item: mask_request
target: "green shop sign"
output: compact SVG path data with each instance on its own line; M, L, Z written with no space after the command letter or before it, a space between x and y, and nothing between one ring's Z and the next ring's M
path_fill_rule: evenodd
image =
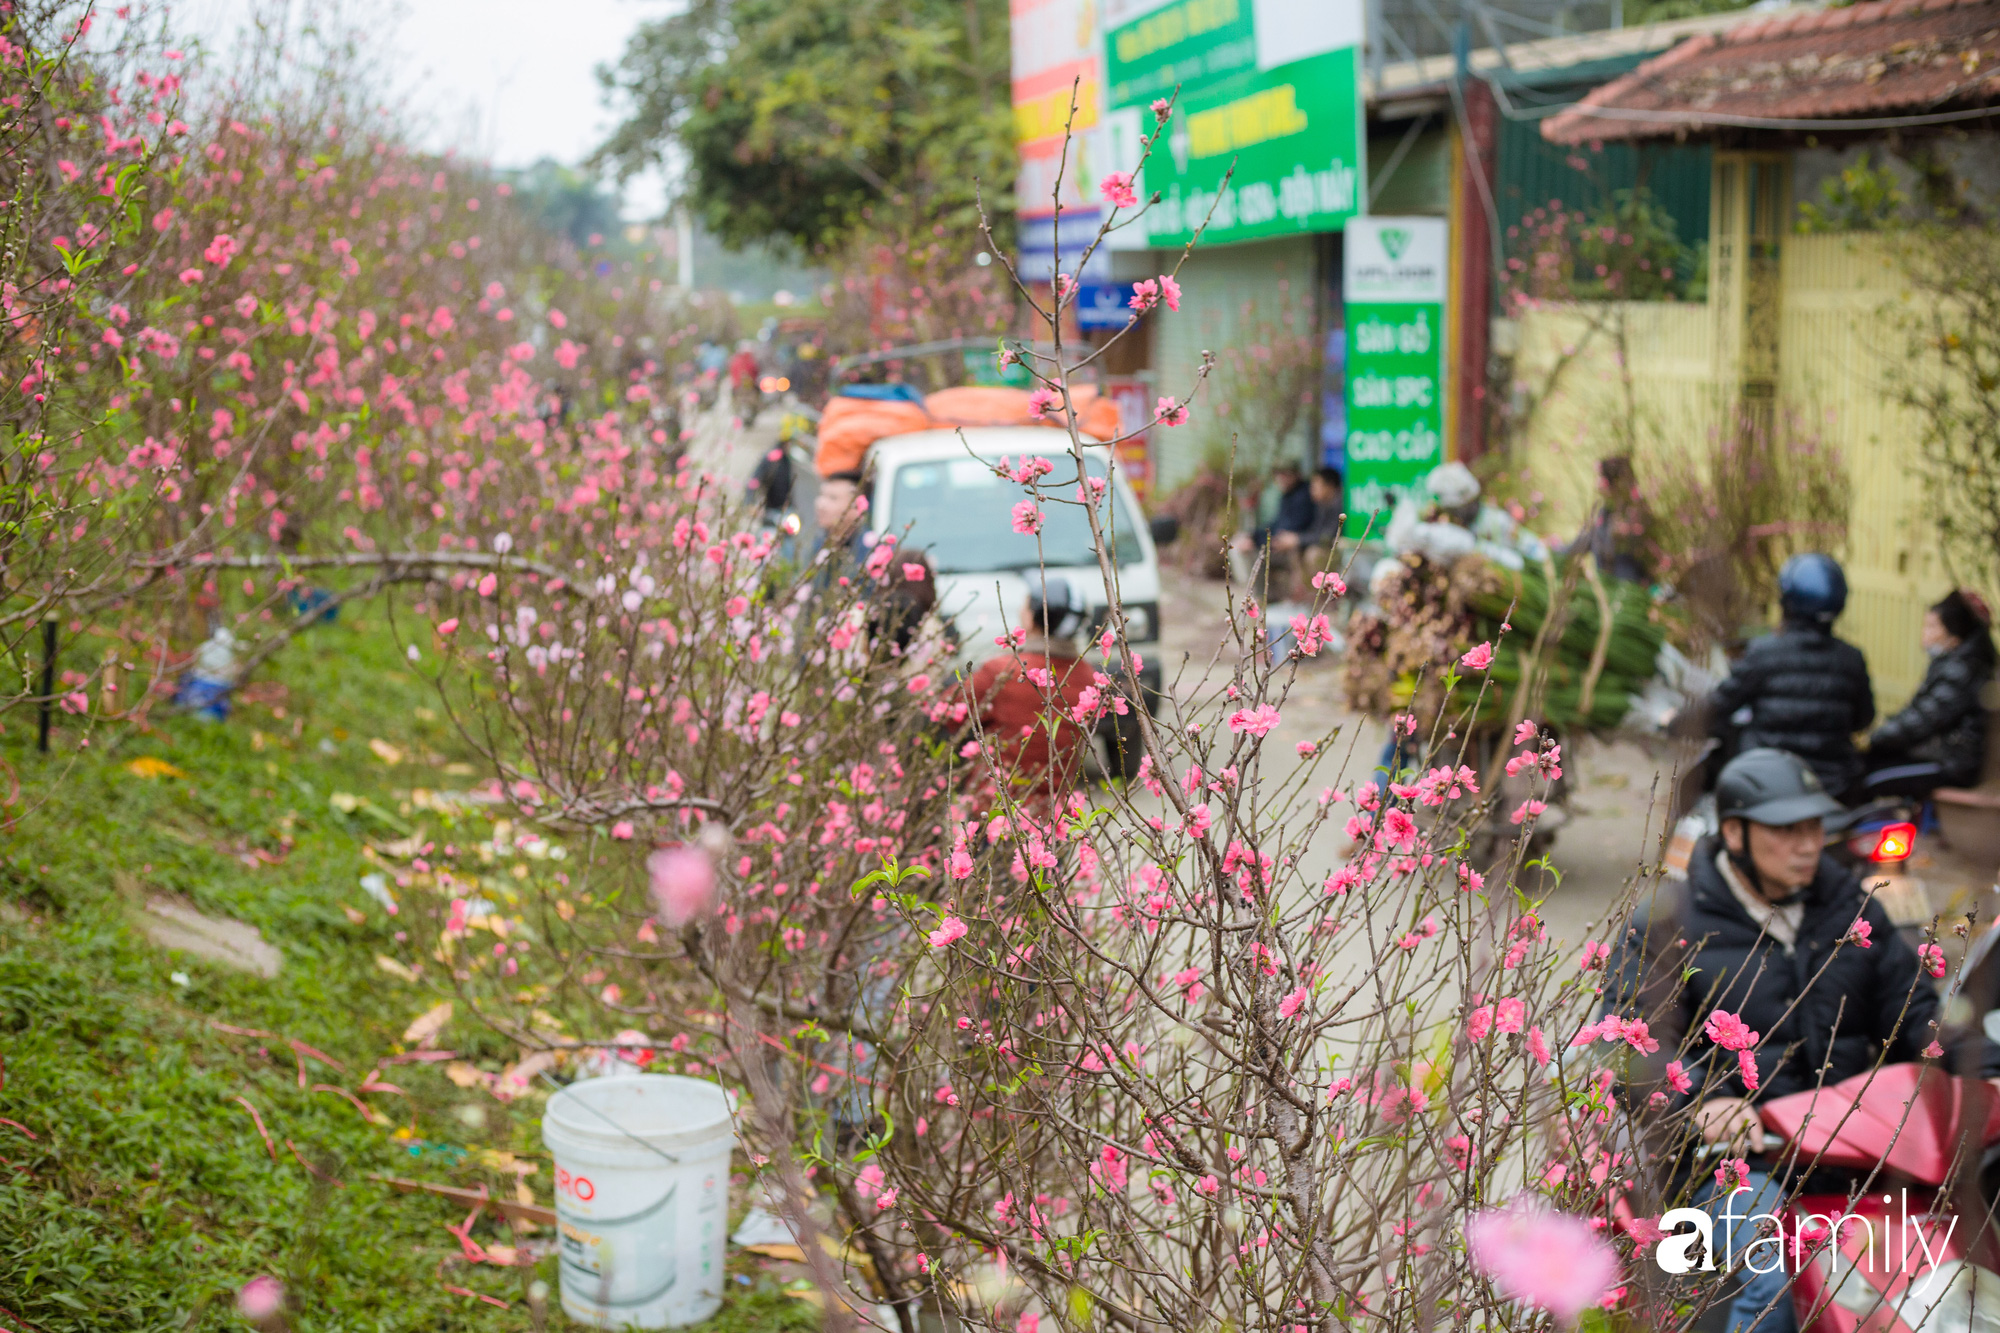
M1442 461L1447 230L1442 218L1357 218L1348 224L1344 238L1347 433L1345 453L1350 536L1371 530L1379 536L1396 502Z
M1163 4L1111 0L1106 7L1105 70L1111 157L1117 165L1138 162L1141 136L1153 132L1150 104L1180 91L1173 122L1136 185L1142 197L1156 191L1163 197L1142 221L1145 245L1183 245L1207 219L1206 241L1221 243L1289 233L1338 230L1363 208L1364 152L1358 59L1362 22L1360 0L1172 0Z

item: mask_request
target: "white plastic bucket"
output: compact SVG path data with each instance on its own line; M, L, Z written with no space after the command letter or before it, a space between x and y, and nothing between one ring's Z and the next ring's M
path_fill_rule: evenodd
M569 1317L595 1327L657 1329L699 1323L719 1309L724 1274L730 1158L734 1143L729 1101L722 1087L702 1079L650 1074L625 1078L584 1080L551 1096L543 1119L543 1140L554 1156L562 1306Z

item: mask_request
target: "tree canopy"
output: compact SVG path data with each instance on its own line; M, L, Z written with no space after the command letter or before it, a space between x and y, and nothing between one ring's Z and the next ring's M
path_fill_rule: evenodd
M982 191L995 222L1011 221L1013 164L1007 5L1001 0L691 0L680 12L642 25L617 65L599 70L602 81L625 104L625 118L598 153L598 161L627 176L655 164L681 177L681 197L708 230L733 246L782 237L812 254L841 250L864 233L918 234L940 226L969 240L976 234L975 188Z

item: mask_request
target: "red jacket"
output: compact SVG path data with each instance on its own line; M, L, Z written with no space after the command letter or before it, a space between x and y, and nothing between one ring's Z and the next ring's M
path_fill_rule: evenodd
M1002 772L1010 775L1016 795L1024 804L1049 810L1080 783L1090 732L1072 719L1085 690L1093 684L1095 670L1082 659L1025 648L990 659L977 668L966 688L970 712L979 718L983 736ZM1047 671L1059 700L1045 700L1047 689L1030 678L1034 671Z

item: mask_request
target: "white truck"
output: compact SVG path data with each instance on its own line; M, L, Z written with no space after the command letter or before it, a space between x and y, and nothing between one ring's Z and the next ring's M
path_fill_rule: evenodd
M1080 506L1070 503L1079 481L1065 432L1021 425L927 430L882 438L869 448L869 523L877 534L895 534L900 545L926 552L936 569L940 616L949 619L961 639L960 663L968 668L1000 651L994 639L1019 623L1031 578L1062 576L1092 607L1083 631L1095 639L1108 606L1087 520ZM1096 479L1111 478L1111 493L1104 515L1114 541L1116 577L1132 647L1141 659L1142 705L1152 709L1161 697L1161 581L1156 544L1170 543L1178 533L1178 521L1164 515L1148 523L1124 476L1111 472L1109 448L1094 445L1086 448L1086 471ZM995 464L1027 455L1048 458L1053 470L1040 483L1047 500L1040 535L1015 532L1012 511L1025 489L996 475ZM1113 776L1130 776L1143 752L1137 722L1129 716L1107 718L1099 733L1103 766ZM1087 654L1095 661L1100 656L1093 642Z

